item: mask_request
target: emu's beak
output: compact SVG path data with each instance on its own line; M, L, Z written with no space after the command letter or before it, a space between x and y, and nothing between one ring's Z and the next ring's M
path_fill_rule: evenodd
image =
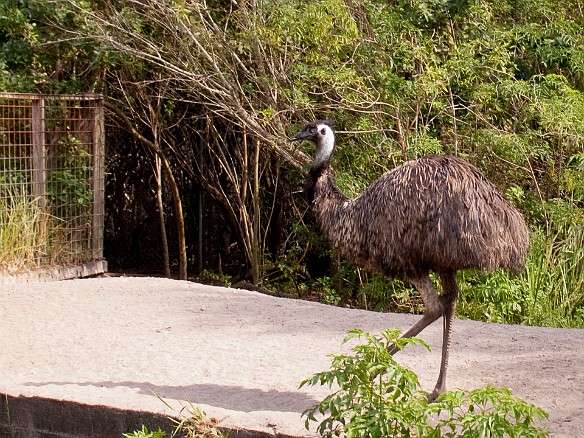
M293 142L294 141L298 141L303 140L309 137L310 137L311 134L309 132L305 131L301 131L293 137L292 136L289 140Z

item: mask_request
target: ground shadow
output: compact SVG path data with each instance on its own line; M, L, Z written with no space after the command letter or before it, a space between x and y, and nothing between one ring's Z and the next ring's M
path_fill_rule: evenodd
M99 382L29 382L24 384L28 386L40 387L50 385L66 385L89 386L104 388L126 387L138 389L141 394L155 395L163 399L173 399L186 401L195 404L203 404L235 411L246 412L259 411L302 412L319 401L301 392L253 389L236 386L230 386L211 384L201 384L178 386L155 385L148 382L121 381L123 382L101 381Z

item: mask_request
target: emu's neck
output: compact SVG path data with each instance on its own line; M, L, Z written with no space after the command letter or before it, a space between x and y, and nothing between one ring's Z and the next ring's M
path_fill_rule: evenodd
M327 238L333 247L337 248L343 256L351 260L355 256L354 252L359 242L353 238L348 239L358 227L354 222L356 217L353 212L354 201L352 201L342 194L336 185L333 177L331 168L327 165L316 173L311 171L308 178L307 185L307 195L310 203L312 215L317 225L321 231Z
M313 166L307 178L305 189L310 206L319 226L323 226L321 220L324 216L332 214L337 215L333 211L343 210L343 206L346 206L349 199L341 193L336 184L332 175L332 170L327 162L323 167L319 167Z

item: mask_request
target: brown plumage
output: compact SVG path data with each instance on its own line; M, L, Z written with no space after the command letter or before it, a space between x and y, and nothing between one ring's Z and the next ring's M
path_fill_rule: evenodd
M444 155L431 155L405 163L385 173L357 198L351 201L340 192L334 181L329 163L334 144L334 134L328 122L317 121L309 124L291 140L309 140L317 145L315 160L307 180L307 191L317 224L332 244L344 257L362 267L378 271L388 276L407 278L420 293L427 309L421 320L402 336L407 337L415 336L431 323L444 315L444 327L441 370L435 389L429 397L431 401L444 391L452 320L459 291L456 281L456 270L474 268L491 271L501 267L519 273L523 268L528 245L528 230L522 216L475 167L460 158ZM437 294L429 277L430 270L435 272L441 277L442 295Z

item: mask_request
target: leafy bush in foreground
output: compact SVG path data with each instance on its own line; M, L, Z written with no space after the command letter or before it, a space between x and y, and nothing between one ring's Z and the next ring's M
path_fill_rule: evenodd
M548 417L546 412L512 395L508 389L488 387L469 391L448 392L441 395L436 402L428 404L426 392L421 391L417 375L407 368L399 365L387 351L388 346L394 344L401 349L407 344L421 344L428 348L424 342L418 339L401 339L399 330L387 330L378 337L359 330L350 330L344 342L357 338L365 338L368 343L351 348L355 355L332 355L331 370L318 373L303 381L300 386L337 385L339 389L318 404L304 412L306 429L309 429L311 421L319 422L317 430L321 436L376 437L548 437L547 431L533 424Z

